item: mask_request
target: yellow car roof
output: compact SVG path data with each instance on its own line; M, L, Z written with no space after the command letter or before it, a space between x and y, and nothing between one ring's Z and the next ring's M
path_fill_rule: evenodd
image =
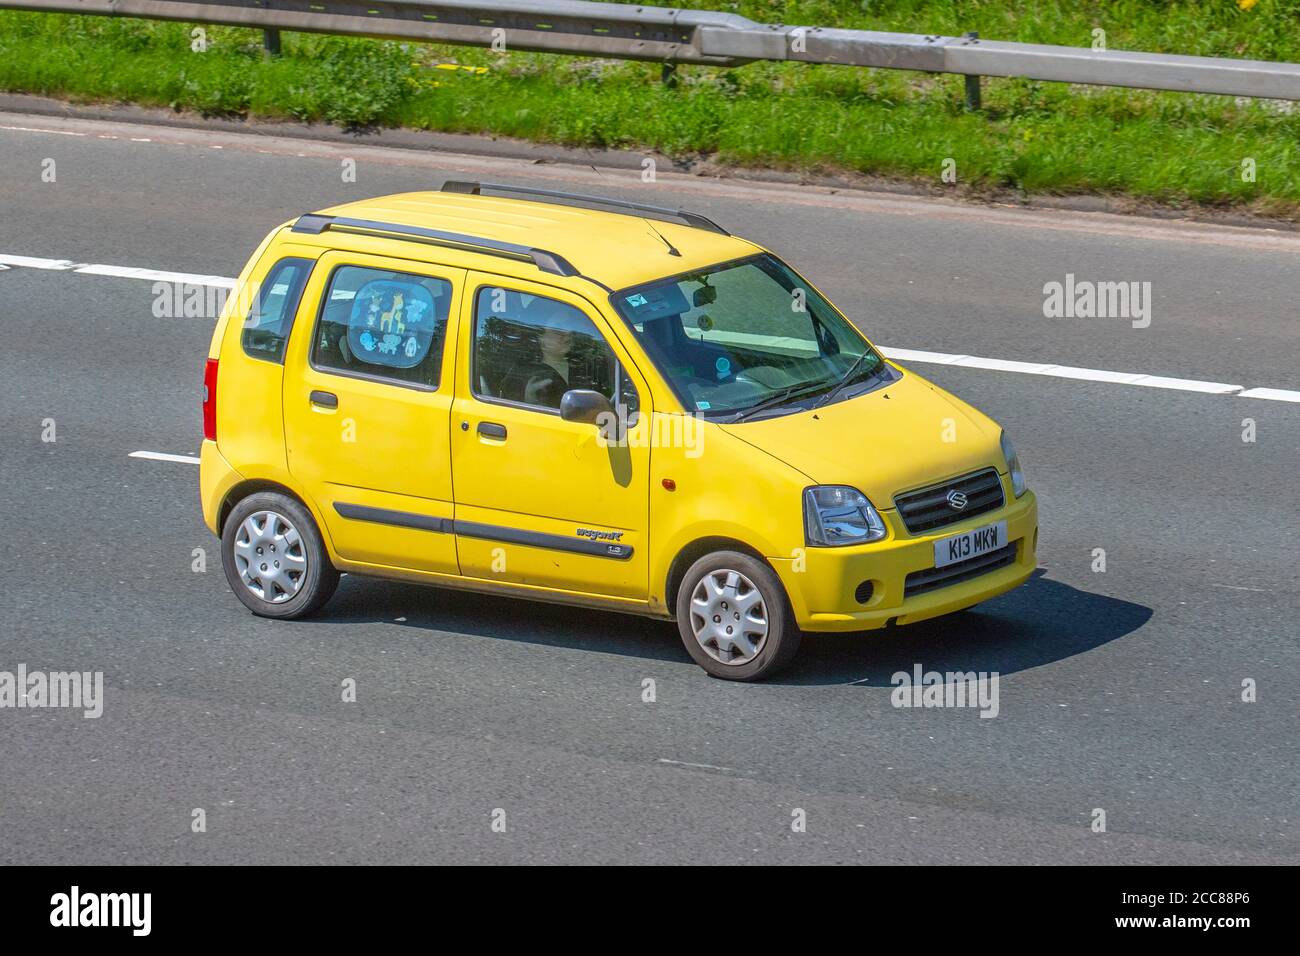
M437 230L540 249L562 257L583 275L615 290L758 252L762 249L746 240L697 227L643 217L634 213L616 213L548 202L503 197L432 191L404 193L347 203L319 211L317 215L354 218ZM674 257L656 231L681 254Z

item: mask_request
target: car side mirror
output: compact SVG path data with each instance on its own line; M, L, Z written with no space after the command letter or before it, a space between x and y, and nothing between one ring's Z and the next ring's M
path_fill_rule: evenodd
M587 389L570 389L563 394L560 405L561 420L587 424L598 424L601 414L613 414L613 409L608 399L599 392Z

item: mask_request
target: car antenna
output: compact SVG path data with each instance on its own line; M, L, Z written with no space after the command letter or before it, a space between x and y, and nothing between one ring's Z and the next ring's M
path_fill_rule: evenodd
M670 255L680 257L681 253L652 225L651 221L643 217L641 217L646 224L665 245ZM593 165L588 166L600 176L604 175L598 168Z
M680 257L681 253L655 228L650 220L643 217L643 221L666 246L670 255Z

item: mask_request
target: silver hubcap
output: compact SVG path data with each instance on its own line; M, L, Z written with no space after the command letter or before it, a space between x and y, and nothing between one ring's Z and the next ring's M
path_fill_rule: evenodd
M263 601L278 604L289 600L298 593L306 576L308 562L301 535L283 515L269 511L259 511L248 516L241 524L235 537L233 550L237 570L242 581L251 592Z
M767 611L759 590L745 575L735 570L722 569L707 573L697 584L691 597L690 612L693 633L701 648L714 660L727 665L740 665L750 662L762 651L767 639L769 627Z

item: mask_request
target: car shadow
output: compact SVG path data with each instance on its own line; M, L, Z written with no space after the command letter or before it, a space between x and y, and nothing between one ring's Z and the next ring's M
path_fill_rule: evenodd
M824 634L806 635L792 667L772 679L781 684L819 684L852 683L864 686L892 687L891 675L919 664L927 671L981 671L1008 674L1045 665L1090 651L1140 629L1153 615L1150 607L1082 590L1049 578L1041 567L1022 587L966 611L893 629L846 635Z
M1023 587L967 611L894 629L858 633L805 635L794 664L768 682L789 685L859 684L865 686L890 686L891 675L920 663L928 671L994 671L1006 675L1078 655L1134 632L1149 620L1153 611L1143 605L1088 592L1048 578L1041 567ZM341 623L383 623L430 632L461 634L539 645L572 648L666 662L691 663L673 623L627 615L347 575L333 600L313 619Z
M691 663L673 623L632 615L428 586L351 575L345 576L332 600L309 620L340 623L382 623L427 631L467 635L539 645L583 649L646 659Z

